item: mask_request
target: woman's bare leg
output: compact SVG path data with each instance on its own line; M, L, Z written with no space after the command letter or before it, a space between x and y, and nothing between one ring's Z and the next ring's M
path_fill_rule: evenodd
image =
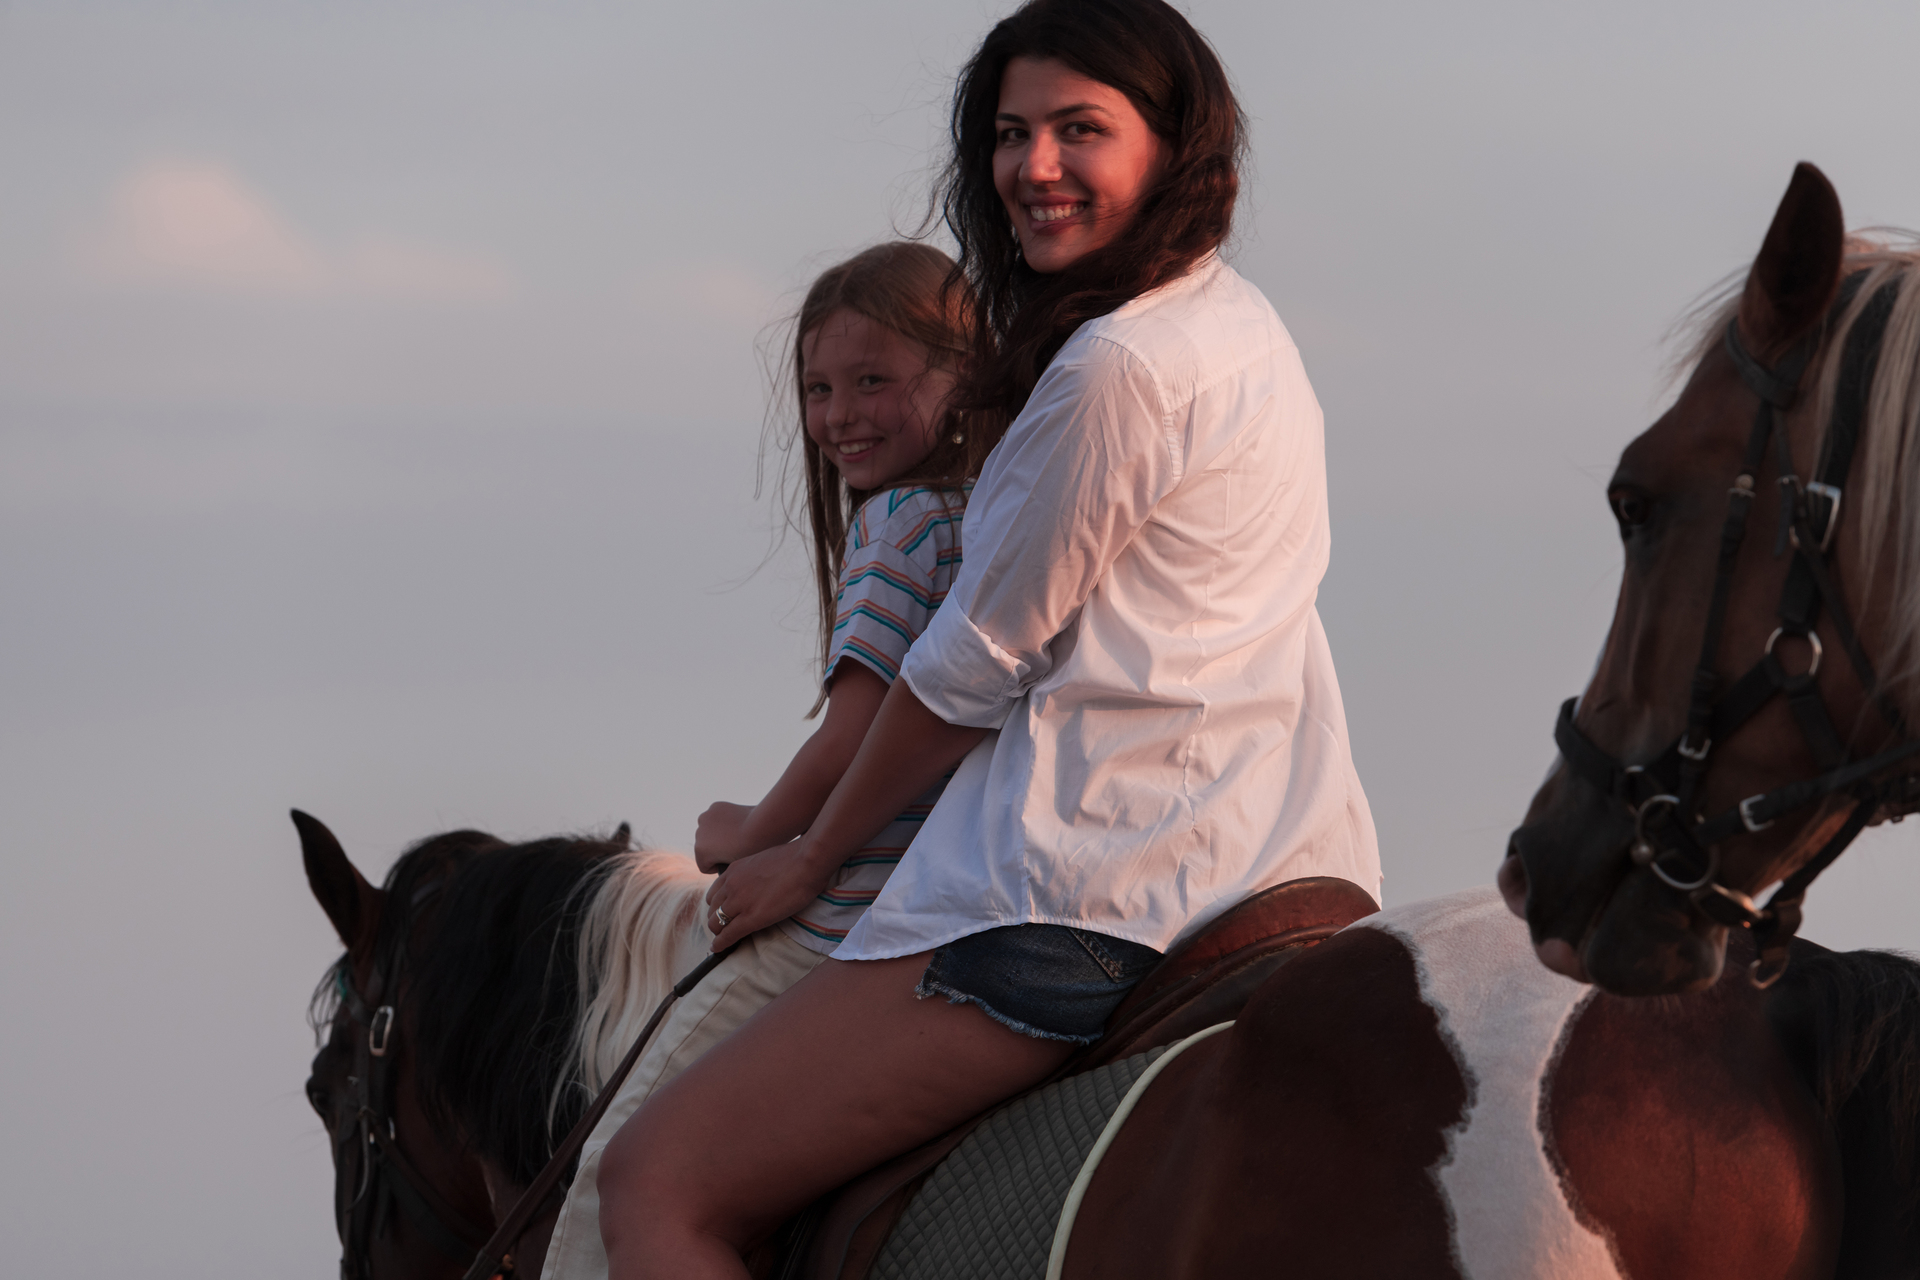
M971 1006L912 996L929 958L924 954L891 961L826 961L651 1099L609 1143L600 1169L601 1227L613 1280L745 1280L741 1253L817 1196L888 1157L910 1149L1049 1074L1073 1046L1014 1033Z

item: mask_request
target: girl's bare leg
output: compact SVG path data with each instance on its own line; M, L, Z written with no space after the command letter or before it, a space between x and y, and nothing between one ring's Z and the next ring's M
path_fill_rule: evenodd
M928 961L924 954L886 961L826 961L650 1100L609 1143L600 1169L601 1227L613 1280L746 1280L741 1253L817 1196L888 1157L912 1148L1047 1075L1073 1047L1012 1032L970 1006L912 995Z

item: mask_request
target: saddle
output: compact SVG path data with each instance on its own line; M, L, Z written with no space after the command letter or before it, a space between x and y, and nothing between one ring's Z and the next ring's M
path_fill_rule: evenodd
M1252 994L1285 963L1352 922L1379 909L1371 896L1352 882L1332 877L1307 877L1272 887L1235 906L1187 941L1168 953L1115 1011L1101 1039L1071 1055L1053 1075L1034 1089L1174 1042L1209 1026L1235 1019ZM864 1280L897 1222L928 1176L985 1118L984 1114L919 1148L874 1169L820 1201L790 1225L777 1262L763 1273L783 1280Z

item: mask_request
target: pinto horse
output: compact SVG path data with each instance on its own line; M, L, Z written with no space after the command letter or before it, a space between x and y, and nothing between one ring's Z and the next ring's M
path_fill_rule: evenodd
M1762 991L1731 970L1712 990L1650 1001L1601 994L1538 966L1523 926L1490 889L1380 913L1303 952L1261 985L1232 1028L1182 1053L1145 1094L1091 1176L1067 1240L1061 1274L1069 1278L1522 1276L1778 1280L1913 1274L1920 1257L1910 1186L1920 1121L1920 968L1896 956L1827 954L1801 941L1787 980ZM374 890L318 821L298 816L310 879L349 950L321 984L319 1009L326 1038L307 1090L334 1135L344 1275L362 1280L461 1276L479 1241L535 1173L660 992L705 948L699 906L704 880L681 855L625 851L625 839L506 844L476 832L454 832L415 845ZM538 1275L551 1213L521 1242L515 1273ZM854 1276L835 1265L814 1280Z
M1620 994L1650 995L1706 988L1719 977L1729 930L1752 930L1761 945L1753 979L1768 983L1783 971L1807 886L1862 828L1920 807L1920 438L1920 252L1846 237L1838 195L1817 168L1799 165L1742 288L1705 315L1690 377L1674 405L1626 449L1607 491L1626 554L1615 619L1591 683L1555 729L1563 763L1542 786L1510 844L1499 882L1549 967ZM1773 883L1781 887L1764 908L1752 898Z

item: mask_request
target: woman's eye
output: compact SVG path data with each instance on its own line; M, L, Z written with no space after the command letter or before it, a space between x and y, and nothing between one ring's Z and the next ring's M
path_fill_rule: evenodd
M1651 504L1645 495L1633 490L1621 488L1613 490L1609 495L1609 500L1623 537L1646 523L1651 513Z
M1026 140L1026 130L1010 127L999 130L998 141L1000 146L1016 145Z

